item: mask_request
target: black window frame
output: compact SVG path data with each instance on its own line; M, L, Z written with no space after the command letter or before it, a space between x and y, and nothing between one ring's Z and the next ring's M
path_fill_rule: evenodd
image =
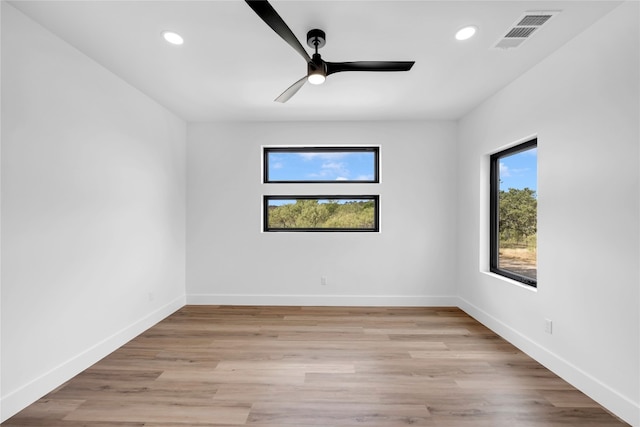
M281 146L263 146L263 183L268 184L288 184L292 183L319 184L333 183L334 184L375 184L380 183L380 147L376 146L289 146L285 147ZM278 153L276 152L298 153L296 152L305 153L332 153L355 152L374 152L374 178L371 180L273 180L269 179L269 153Z
M373 232L375 233L380 231L380 206L379 195L346 195L263 195L263 232L364 232L362 233ZM268 226L269 204L270 200L315 200L353 200L358 199L374 201L374 228L277 228Z
M537 137L527 141L493 154L490 157L490 225L489 229L490 235L490 270L491 272L519 282L537 289L537 279L518 274L518 273L499 268L499 199L500 183L499 164L501 158L529 150L533 148L537 148Z

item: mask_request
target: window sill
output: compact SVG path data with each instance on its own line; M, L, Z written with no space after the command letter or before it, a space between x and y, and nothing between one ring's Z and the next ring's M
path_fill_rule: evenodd
M530 286L509 278L489 271L482 271L480 272L492 278L500 280L507 283L515 285L523 289L527 290L531 292L537 293L538 288L536 287Z

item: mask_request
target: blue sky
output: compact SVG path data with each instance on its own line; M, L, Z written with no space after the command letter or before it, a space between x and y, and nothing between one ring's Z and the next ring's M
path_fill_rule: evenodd
M267 202L269 206L280 206L288 204L295 204L297 199L271 199ZM368 200L364 199L341 199L335 200L338 204L343 204L351 202L364 202ZM322 204L331 202L329 199L318 199L318 203Z
M501 179L500 189L505 191L509 188L515 188L519 189L528 188L537 192L537 148L514 154L500 159L500 181Z
M373 152L271 152L268 157L269 165L269 178L276 181L287 180L324 180L328 181L351 180L360 181L374 179L374 162L375 157Z

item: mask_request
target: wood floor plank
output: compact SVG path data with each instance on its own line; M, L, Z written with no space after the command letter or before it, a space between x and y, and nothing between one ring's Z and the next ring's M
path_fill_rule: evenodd
M579 391L573 389L569 390L540 390L541 396L556 407L573 408L599 408L598 404Z
M408 425L417 426L434 426L427 408L423 405L391 404L360 404L332 402L330 403L258 403L253 406L247 424L258 426L265 423L281 425L298 425L303 424L319 426L353 425L383 427L391 427Z
M271 307L249 306L186 306L2 424L2 426L91 427L249 426L264 427L394 427L406 425L438 427L558 427L565 426L609 427L626 425L576 389L457 308L383 307Z
M66 416L69 413L74 411L81 405L87 401L82 398L72 399L74 398L56 397L57 398L40 399L29 407L28 413L21 413L14 417L13 422L27 419L40 420L44 423L49 423L55 420L60 420Z
M218 424L244 425L247 420L251 407L250 405L224 404L211 403L204 405L183 404L179 405L172 404L168 407L160 403L120 402L93 400L85 403L67 415L63 420L90 422L94 421L105 422L123 422L127 423L136 422L159 422L190 426Z
M383 334L391 336L394 335L410 335L414 336L425 335L468 335L470 334L469 330L465 328L451 327L447 328L443 327L418 327L414 325L414 327L396 328L365 328L364 331L367 334Z
M265 402L318 403L333 403L337 402L344 403L374 403L383 401L378 390L359 386L351 387L343 385L319 387L312 384L289 386L266 384L253 385L239 384L225 384L220 387L214 397L215 401L243 402L252 404ZM423 404L422 400L416 404Z
M355 368L353 363L327 363L323 362L313 363L297 363L289 361L273 361L224 361L219 363L215 370L218 371L225 371L237 373L265 371L282 375L314 373L355 373Z
M245 370L241 372L194 369L168 369L158 379L158 381L170 381L178 384L184 382L205 382L219 384L239 383L244 384L302 384L305 379L305 372L287 372L287 376L279 372L259 370Z

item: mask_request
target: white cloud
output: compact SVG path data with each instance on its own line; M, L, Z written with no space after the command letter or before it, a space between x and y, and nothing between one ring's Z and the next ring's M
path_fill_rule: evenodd
M324 169L339 170L345 169L344 168L344 163L332 162L328 162L330 163L324 163L320 166Z
M350 173L346 167L345 163L337 162L326 162L321 165L321 170L320 174L326 177L331 177L335 176L336 178L340 177L344 177L348 180Z
M270 164L270 168L275 169L280 169L284 167L284 164L279 162L277 163Z
M339 159L344 157L349 153L333 152L324 153L320 152L310 152L308 153L305 152L297 154L305 160L311 160L317 158L326 160Z
M373 180L373 176L371 175L360 175L354 180L359 181L369 181Z
M500 177L504 178L511 177L516 177L521 176L519 177L526 175L530 170L531 169L526 167L524 168L510 168L506 165L504 163L500 163Z
M499 171L500 177L507 177L511 176L508 166L501 162L499 164Z

